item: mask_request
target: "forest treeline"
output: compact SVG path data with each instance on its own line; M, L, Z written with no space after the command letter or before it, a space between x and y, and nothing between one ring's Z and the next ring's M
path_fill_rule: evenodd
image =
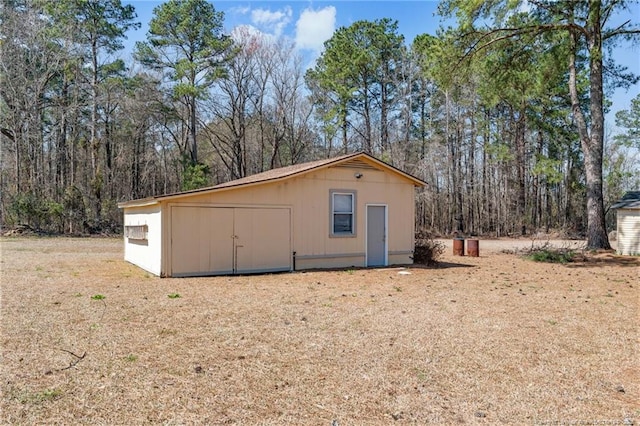
M224 15L206 0L170 0L155 8L145 42L137 42L131 56L124 53L127 32L140 26L134 7L117 0L0 0L0 147L0 211L3 228L21 225L61 233L119 232L123 218L117 202L211 185L278 167L363 150L427 182L416 196L417 227L436 234L448 234L462 227L465 233L504 236L556 231L594 236L594 245L607 246L604 222L606 210L625 190L640 188L640 96L616 116L617 135L606 134L603 114L613 88L631 86L638 78L614 63L610 48L617 42L633 40L639 32L636 21L608 22L624 14L630 4L624 1L527 2L469 2L451 0L440 2L440 14L456 18L459 26L405 40L394 20L359 21L336 30L312 68L307 68L292 39L277 39L241 27L224 34Z

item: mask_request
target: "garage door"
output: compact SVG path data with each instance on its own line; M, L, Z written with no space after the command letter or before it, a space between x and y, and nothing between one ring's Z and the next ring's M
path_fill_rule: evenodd
M172 206L171 276L215 275L283 271L291 271L291 237L290 210L279 208L225 208Z
M291 269L290 227L289 209L247 208L236 208L234 214L234 227L236 250L235 257L236 261L235 272L241 273L276 271L287 271Z

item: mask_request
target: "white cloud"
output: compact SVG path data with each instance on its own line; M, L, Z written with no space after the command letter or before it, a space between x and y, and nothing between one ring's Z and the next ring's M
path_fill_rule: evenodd
M251 11L251 19L253 24L257 26L273 32L275 36L280 36L285 28L291 21L293 12L291 6L287 6L280 10L274 11L263 9L255 9Z
M331 37L335 29L336 19L336 9L332 5L318 10L314 10L310 8L305 9L301 14L296 24L296 37L295 35L296 46L300 49L304 49L313 50L317 55L323 50L323 43Z
M245 24L234 27L230 34L231 37L234 41L239 42L248 37L263 37L264 33L254 26L252 25Z
M273 12L269 10L263 9L256 9L251 12L252 17L252 21L257 24L265 24L267 25L291 18L292 12L291 7L287 6L282 10Z
M229 12L232 13L242 15L248 14L251 9L247 6L237 6L229 9Z

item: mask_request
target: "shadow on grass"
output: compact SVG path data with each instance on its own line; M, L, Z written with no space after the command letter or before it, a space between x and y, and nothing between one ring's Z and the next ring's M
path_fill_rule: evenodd
M574 268L605 267L607 266L620 267L640 267L640 257L626 256L622 256L610 253L601 253L597 254L586 254L583 256L577 256L573 262L566 264L567 267Z
M342 272L365 271L383 270L420 269L437 269L460 268L467 268L476 267L475 265L471 265L449 262L438 262L431 264L414 264L400 265L376 266L365 267L359 266L328 268L318 268L299 270L288 272L282 272L283 274L290 273L301 273L301 274L313 272Z
M451 262L443 262L442 261L432 264L418 264L408 265L407 268L418 269L439 269L460 268L472 268L477 266L475 265L463 264Z

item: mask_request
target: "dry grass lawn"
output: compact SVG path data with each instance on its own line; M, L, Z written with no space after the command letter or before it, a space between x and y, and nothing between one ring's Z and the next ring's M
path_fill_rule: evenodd
M482 249L480 258L452 257L448 250L441 268L393 268L186 279L159 279L122 260L122 241L113 239L3 238L1 265L1 417L3 424L89 424L130 425L153 424L294 424L317 425L437 424L638 424L640 420L639 313L640 259L603 254L591 256L587 262L563 265L536 263L498 250Z

